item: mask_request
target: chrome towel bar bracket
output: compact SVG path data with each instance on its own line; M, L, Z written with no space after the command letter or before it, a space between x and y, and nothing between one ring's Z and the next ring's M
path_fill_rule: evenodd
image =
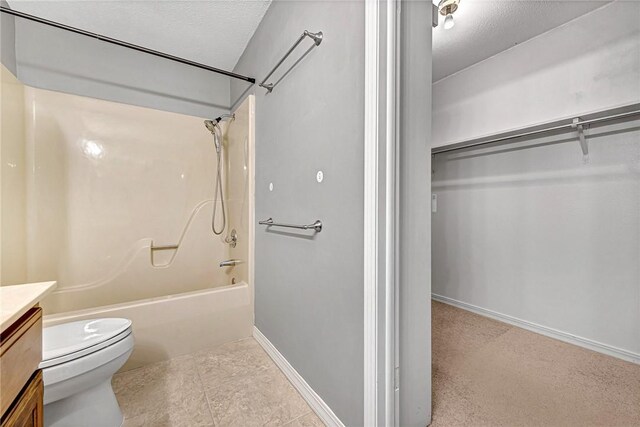
M259 221L259 225L273 226L291 228L306 230L312 229L317 232L321 232L323 226L321 220L316 220L313 224L303 225L299 225L279 223L275 223L272 218L268 218L267 220Z

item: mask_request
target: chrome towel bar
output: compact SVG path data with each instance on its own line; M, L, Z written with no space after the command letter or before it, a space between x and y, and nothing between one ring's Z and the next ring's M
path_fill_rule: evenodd
M274 226L299 229L306 230L313 229L317 232L322 232L322 223L320 220L316 220L313 224L305 225L298 225L279 223L275 223L272 218L268 218L267 220L259 221L259 225Z
M315 33L305 30L302 34L289 50L285 54L275 66L267 75L259 85L267 90L268 93L272 92L277 85L311 50L320 45L323 39L323 35L322 31ZM290 66L284 74L274 83L267 83L267 81L272 75L282 64L296 48L307 36L315 42L306 50L294 64Z

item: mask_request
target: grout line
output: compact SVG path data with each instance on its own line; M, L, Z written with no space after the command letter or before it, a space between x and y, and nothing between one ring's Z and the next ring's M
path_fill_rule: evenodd
M298 420L312 413L314 413L315 414L313 410L310 409L310 411L303 414L286 422L287 423L283 424L283 427L285 427L290 424L297 420ZM267 424L268 422L264 424L263 425L263 426ZM297 390L296 391L297 393Z
M275 364L277 369L281 372L298 392L321 421L326 426L344 427L344 425L331 409L277 349L259 330L255 325L253 331L253 336L256 342L260 345Z
M200 350L189 354L177 356L173 358L142 366L122 373L126 374L148 368L157 365L170 362L179 357L189 357L193 362L193 368L200 383L200 392L204 395L213 425L217 426L210 400L207 393L208 390L213 390L221 386L222 381L215 386L211 387L207 387L200 371L201 364L197 363L196 353L206 353L220 347L230 343L235 343L248 340L252 340L256 343L259 350L263 352L269 363L269 366L260 367L252 366L247 375L254 376L256 373L271 370L282 373L277 365L269 356L259 342L252 337L248 337L227 343L224 343L212 348ZM234 380L233 376L242 370L237 366L224 381ZM286 421L287 425L313 412L309 407L309 411L295 418ZM294 391L304 399L296 389L288 378L283 374L284 378ZM139 416L146 416L147 412L130 417L124 417L125 420L135 418ZM213 356L215 357L219 355L232 353L232 351L225 351ZM248 352L245 349L239 353Z
M217 423L216 422L213 413L213 409L212 411L211 406L207 393L203 391L204 397L207 403L207 406L209 409L210 414L212 423L213 423L214 427L217 427Z
M218 426L217 425L213 413L213 409L212 411L211 406L208 395L207 395L203 380L201 375L199 371L199 367L197 363L195 358L193 358L194 360L194 368L197 376L200 382L202 393L207 403L207 407L208 407L212 423L213 423L214 427Z
M208 405L212 421L216 427L217 425L214 416L214 412L211 406L211 402L207 394L207 390L214 390L220 387L223 382L236 380L232 377L241 371L242 367L237 367L224 379L212 387L207 387L204 382L197 363L194 363L197 375L201 382L204 395ZM247 375L253 377L255 374L265 372L271 369L278 369L277 365L270 359L268 355L255 339L248 337L238 340L232 342L235 343L243 341L252 340L256 343L258 347L265 355L270 363L269 366L264 367L251 366ZM308 412L298 417L287 421L288 424L299 418L308 414ZM219 355L232 353L231 351L227 351L215 355L214 357ZM245 349L239 352L244 353L249 350ZM225 343L217 347L224 345L230 343ZM214 347L208 351L210 351L216 348ZM294 391L298 391L294 387Z

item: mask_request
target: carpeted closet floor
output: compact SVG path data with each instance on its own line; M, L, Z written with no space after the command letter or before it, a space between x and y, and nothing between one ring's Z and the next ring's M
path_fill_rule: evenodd
M614 426L625 427L640 426L640 366L553 339L437 302L432 303L433 328L433 420L431 425L435 427L478 426Z

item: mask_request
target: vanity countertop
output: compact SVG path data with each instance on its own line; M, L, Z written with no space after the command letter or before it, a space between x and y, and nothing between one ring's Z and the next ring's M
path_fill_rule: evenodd
M49 293L57 286L54 280L49 282L44 282L18 285L4 286L0 286L0 333L6 330L10 326L32 307L37 304Z

